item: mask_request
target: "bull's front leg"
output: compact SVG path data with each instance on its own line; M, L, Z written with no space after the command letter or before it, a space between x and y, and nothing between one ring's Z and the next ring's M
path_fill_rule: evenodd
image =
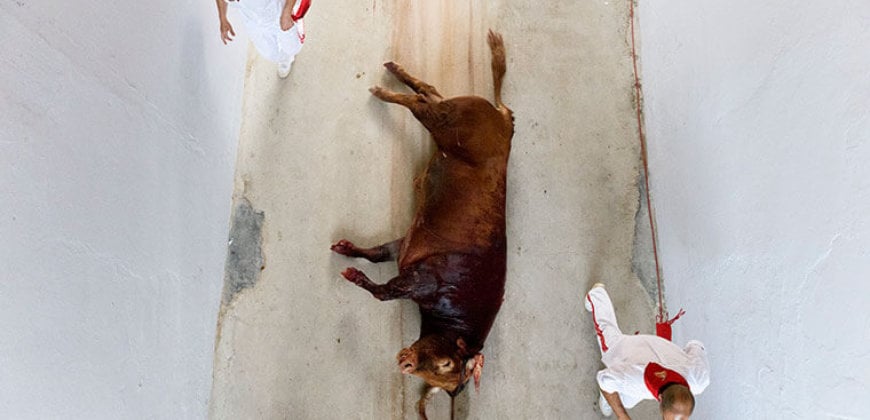
M396 260L404 238L401 238L394 241L370 248L362 248L358 247L351 242L343 239L339 241L331 246L332 251L342 255L354 258L363 258L376 263L393 260Z
M415 282L412 277L400 275L383 284L376 284L369 279L362 271L352 267L348 267L342 274L347 280L368 291L378 300L384 301L396 299L410 298L414 295Z

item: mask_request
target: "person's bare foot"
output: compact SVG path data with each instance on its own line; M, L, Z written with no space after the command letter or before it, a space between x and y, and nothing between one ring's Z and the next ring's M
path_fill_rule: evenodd
M293 9L297 0L287 0L281 14L280 21L280 26L282 31L286 31L293 27L295 23L292 16L293 14Z

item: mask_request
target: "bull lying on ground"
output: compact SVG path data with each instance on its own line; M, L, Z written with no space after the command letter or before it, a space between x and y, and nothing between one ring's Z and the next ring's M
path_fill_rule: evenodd
M344 239L331 246L334 252L351 257L362 257L374 262L397 260L400 275L383 284L375 284L361 271L351 267L341 273L346 279L367 290L378 300L411 299L418 304L421 315L420 338L409 347L401 350L396 357L402 373L418 375L433 387L430 391L444 388L452 397L461 392L471 376L479 387L483 361L482 348L503 300L506 266L505 203L506 173L513 129L512 112L501 102L501 87L506 68L504 45L500 35L490 31L488 41L492 55L495 105L478 96L463 96L445 100L434 87L411 76L397 63L385 63L387 70L417 93L401 94L378 87L371 88L372 94L384 101L406 106L432 135L437 148L421 178L416 181L419 204L412 224L404 238L372 248L360 248ZM425 396L418 405L424 417Z

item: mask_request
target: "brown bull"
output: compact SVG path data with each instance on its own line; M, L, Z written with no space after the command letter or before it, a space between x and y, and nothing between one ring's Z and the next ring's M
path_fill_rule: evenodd
M412 224L404 238L373 248L360 248L345 239L331 246L334 252L351 257L362 257L374 262L397 260L400 275L383 284L373 283L365 274L354 268L348 268L342 275L380 300L411 299L418 304L421 315L420 339L396 355L402 373L418 375L433 387L443 389L454 396L461 392L469 378L473 376L478 387L483 361L482 348L503 300L506 266L505 204L506 172L513 130L512 112L501 102L501 87L506 68L503 40L500 35L489 31L488 42L492 53L495 105L478 96L464 96L444 100L434 87L411 76L400 66L392 62L385 64L386 69L417 93L401 94L378 87L371 88L372 94L384 101L406 106L432 135L437 148L417 186L420 202ZM425 401L421 399L421 415Z

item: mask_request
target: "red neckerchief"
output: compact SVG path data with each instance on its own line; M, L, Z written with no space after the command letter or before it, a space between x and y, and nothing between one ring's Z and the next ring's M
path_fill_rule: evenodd
M651 362L646 367L644 373L644 380L647 387L654 397L658 400L660 400L660 390L670 384L677 384L685 386L689 388L688 384L684 377L675 371L668 369L656 363Z

